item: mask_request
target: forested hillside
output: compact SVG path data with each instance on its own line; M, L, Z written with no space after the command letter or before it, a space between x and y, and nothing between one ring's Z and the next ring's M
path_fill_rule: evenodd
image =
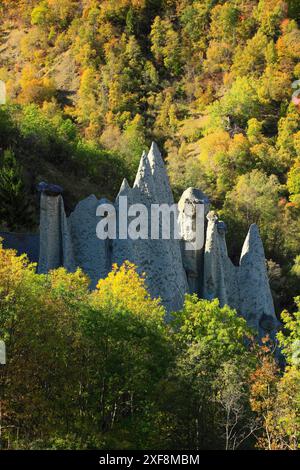
M298 1L266 0L105 0L101 1L45 0L40 2L31 0L2 0L0 4L0 78L7 84L8 104L0 107L1 166L0 187L2 228L26 230L37 226L35 184L42 179L61 184L66 188L67 207L71 208L75 201L92 192L99 196L114 197L123 176L133 179L142 150L155 139L163 151L176 197L188 186L196 186L202 189L227 223L230 254L236 263L249 224L255 221L259 225L268 258L271 283L277 307L291 306L293 296L299 293L300 273L300 112L297 95L291 96L300 86L293 83L300 78L300 5Z
M299 349L300 327L300 296L296 301L298 308L293 316L283 311L282 318L286 331L277 336L286 360L286 370L280 370L274 356L274 346L266 337L259 346L245 320L227 306L220 308L218 300L199 300L196 295L187 297L181 311L175 313L170 324L164 321L165 311L158 299L151 299L145 287L145 279L138 276L133 265L128 262L118 269L116 265L106 278L99 281L97 289L91 292L88 288L89 281L82 272L68 273L62 268L53 270L47 275L36 274L34 265L29 264L25 256L17 257L13 251L3 249L0 242L0 330L7 347L8 364L0 367L1 449L104 449L167 449L175 451L187 449L238 449L295 450L300 448L300 378Z

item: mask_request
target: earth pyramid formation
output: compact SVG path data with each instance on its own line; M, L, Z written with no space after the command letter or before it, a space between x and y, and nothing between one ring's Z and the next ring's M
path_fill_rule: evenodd
M145 273L147 287L152 297L160 297L168 315L182 308L185 293L195 293L200 297L208 299L218 298L221 306L227 304L246 318L250 326L254 327L261 336L274 333L278 325L268 279L263 245L256 225L251 225L243 246L239 266L234 266L228 256L225 237L226 227L213 212L209 212L209 200L199 189L191 188L186 189L176 205L162 157L156 144L152 143L149 153L142 155L133 187L124 179L114 204L104 199L98 200L94 194L79 202L69 217L66 216L61 191L51 191L45 184L41 191L40 214L40 248L38 272L42 274L61 266L72 272L79 266L91 279L91 289L95 288L99 279L106 277L113 263L120 265L127 260L135 264L139 273ZM98 238L96 225L108 215L109 207L114 207L115 228L107 238ZM128 237L128 228L132 224L141 229L140 237ZM169 237L164 236L165 214L169 215ZM156 217L156 225L154 230L153 213ZM141 227L142 221L146 222L146 226Z

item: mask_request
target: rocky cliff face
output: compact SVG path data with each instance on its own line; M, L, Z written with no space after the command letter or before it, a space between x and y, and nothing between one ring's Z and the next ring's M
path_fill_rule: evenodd
M113 206L115 213L115 235L100 240L95 232L99 221L98 208L110 201L99 200L93 195L78 203L73 213L67 219L61 194L51 193L44 188L41 197L39 272L44 273L51 269L63 266L72 271L78 267L82 268L91 279L91 288L95 288L98 280L105 277L114 263L120 265L127 259L136 265L139 272L146 274L146 282L151 296L160 298L168 314L181 308L183 304L185 294L189 292L208 299L218 298L221 305L227 304L243 315L247 320L261 335L276 330L277 322L267 276L264 251L257 227L252 225L246 238L242 252L239 266L234 266L228 256L225 237L226 226L214 213L208 213L209 203L204 194L198 189L188 188L183 194L177 206L174 202L172 193L161 155L154 142L149 152L142 155L133 188L124 180ZM176 209L170 219L170 236L165 238L165 221L159 212L163 207ZM127 236L133 226L141 230L137 237ZM153 225L153 210L158 215L157 224ZM147 223L142 227L142 215Z

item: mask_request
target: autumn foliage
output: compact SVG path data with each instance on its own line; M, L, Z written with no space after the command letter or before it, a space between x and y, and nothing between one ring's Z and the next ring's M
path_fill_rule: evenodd
M145 279L137 274L134 265L127 262L119 268L115 266L106 279L100 280L97 289L91 293L88 289L88 279L80 270L69 274L62 267L45 275L38 275L25 256L16 256L15 251L0 248L0 339L6 342L7 364L0 369L1 411L1 444L3 448L59 449L112 448L155 448L176 449L227 448L297 449L299 445L299 404L300 384L299 365L295 351L295 340L299 343L298 318L284 317L285 325L294 333L279 337L288 365L284 373L279 367L268 339L260 346L254 341L253 332L247 328L246 322L227 306L220 308L217 300L210 302L187 296L183 310L175 313L169 325L164 320L165 312L158 299L151 299L146 288Z

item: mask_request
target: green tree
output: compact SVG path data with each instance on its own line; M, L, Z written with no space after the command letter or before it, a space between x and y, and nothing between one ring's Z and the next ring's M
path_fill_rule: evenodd
M47 26L49 25L50 16L50 12L49 8L48 3L47 1L42 1L32 10L31 15L31 21L32 25Z
M299 298L295 298L297 310L293 316L286 311L281 314L285 329L278 333L279 344L281 347L287 361L287 365L282 375L280 375L274 359L270 354L269 349L261 355L261 364L252 376L251 397L251 401L252 409L258 414L257 418L261 425L261 429L257 445L261 448L271 450L295 450L299 449L300 443L300 428L299 424L300 398L299 347L300 343L299 336L299 307L300 305Z
M252 172L240 176L234 189L228 193L226 197L222 214L228 222L230 244L234 243L234 252L239 253L243 239L249 228L252 223L256 223L259 227L267 252L272 253L277 252L282 241L282 233L280 229L280 209L278 205L280 186L277 177L273 175L269 176L262 172L254 169Z
M289 191L291 195L291 201L298 207L300 207L300 159L297 159L295 163L291 169L288 174L287 185Z
M11 231L21 226L25 223L29 224L29 220L31 216L29 209L29 201L28 201L23 180L22 168L16 159L14 153L10 150L6 150L0 160L0 192L1 204L0 215L1 223L7 226Z
M248 119L258 117L260 112L259 102L255 87L255 80L244 76L236 79L230 88L219 101L215 101L207 110L209 115L208 130L212 129L221 128L234 131L238 128L245 128L247 123Z
M300 351L299 347L300 343L300 297L294 298L297 309L297 311L291 314L286 310L283 311L281 315L285 328L288 334L284 334L282 331L278 333L278 339L287 360L290 365L300 366L299 358Z
M171 75L178 76L181 70L182 58L181 60L180 41L179 33L174 29L170 20L164 20L157 16L152 24L150 36L152 45L151 50L158 64L163 64L165 68L169 71Z
M246 390L245 383L247 375L255 364L255 357L247 347L246 342L251 340L251 331L247 328L245 320L237 316L236 312L227 306L220 308L217 300L211 302L199 299L195 296L187 296L185 302L183 310L175 315L174 324L178 346L178 351L176 367L171 378L171 382L166 392L166 400L175 404L175 423L172 438L174 448L179 447L199 449L233 447L242 441L243 426L248 427ZM238 415L236 431L232 431L231 438L226 431L236 412ZM228 397L231 392L237 397L236 408L229 404ZM226 421L227 408L230 407L230 418ZM244 371L238 377L237 370ZM181 436L179 443L177 436ZM230 380L228 374L232 375ZM231 380L234 374L235 379Z

